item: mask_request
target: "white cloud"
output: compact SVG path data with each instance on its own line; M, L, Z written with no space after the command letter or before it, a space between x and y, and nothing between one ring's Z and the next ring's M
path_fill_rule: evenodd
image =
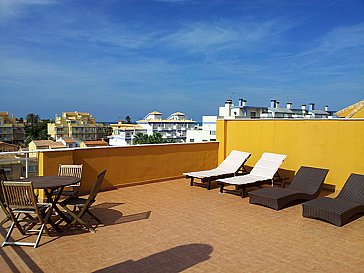
M182 47L189 50L204 51L227 49L230 49L235 47L240 48L248 48L278 33L274 31L278 24L271 21L261 22L236 22L232 21L232 22L213 23L197 22L186 25L180 30L160 40L167 43L172 46Z
M32 6L39 6L55 4L57 3L57 0L0 0L0 20L7 20L12 18L17 17L26 12L27 8L31 7Z

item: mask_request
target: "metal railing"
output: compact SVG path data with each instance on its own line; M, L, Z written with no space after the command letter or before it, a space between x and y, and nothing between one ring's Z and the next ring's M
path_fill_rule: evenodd
M5 152L0 152L0 169L4 170L6 174L10 179L27 178L38 175L38 153L45 150L38 150L34 151L27 151Z

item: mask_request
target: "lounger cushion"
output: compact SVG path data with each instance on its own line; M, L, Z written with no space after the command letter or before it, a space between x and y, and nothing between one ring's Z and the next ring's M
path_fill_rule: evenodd
M239 169L250 156L250 153L233 150L229 155L218 167L213 169L194 172L183 173L188 177L202 178L220 176L227 174L232 174L232 175L239 170Z
M198 172L185 173L183 174L189 177L193 177L200 178L210 177L219 176L226 173L218 169L213 169L211 170L200 171Z
M218 182L227 183L227 184L236 185L243 185L248 184L255 183L259 181L263 181L269 179L269 178L247 174L247 175L231 177L232 178L220 179L219 178Z

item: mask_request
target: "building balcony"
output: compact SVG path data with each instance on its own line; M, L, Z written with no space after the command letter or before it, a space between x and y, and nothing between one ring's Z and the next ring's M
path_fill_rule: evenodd
M64 150L41 152L39 156L39 175L55 175L59 164L84 164L81 192L87 193L98 172L107 169L102 191L97 197L93 212L103 223L96 228L96 233L67 234L56 237L43 236L40 245L36 250L23 247L4 247L0 266L6 272L64 272L66 268L82 272L195 272L361 272L363 267L364 239L364 216L341 228L319 221L302 217L302 208L299 204L279 211L249 204L249 199L230 194L219 194L215 184L210 192L199 186L189 187L189 180L183 178L183 172L215 168L233 148L253 153L246 165L253 166L264 151L286 154L287 158L279 172L291 178L301 165L325 168L329 169L325 189L336 187L336 192L322 191L322 195L336 196L351 172L363 174L364 120L353 121L275 120L217 120L217 142L176 144L163 144ZM70 259L70 253L77 256L76 260ZM6 230L0 229L3 237Z
M277 212L263 207L250 205L248 199L228 194L220 195L217 188L210 191L199 187L190 187L188 179L178 179L102 192L97 196L98 200L91 211L104 223L97 227L96 234L86 233L55 237L43 236L39 247L35 249L9 246L2 248L2 257L0 265L4 272L65 272L66 267L73 272L182 272L247 272L354 272L362 272L362 254L364 250L364 221L357 221L344 228L339 229L325 223L301 217L301 206L294 206L284 211ZM77 260L69 260L70 255L77 255ZM5 230L1 228L1 237L5 236ZM5 229L10 225L4 224Z

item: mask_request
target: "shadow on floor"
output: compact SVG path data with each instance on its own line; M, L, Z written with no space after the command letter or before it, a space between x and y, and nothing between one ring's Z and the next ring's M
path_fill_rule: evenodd
M134 214L126 215L124 215L121 211L110 208L123 204L121 203L101 203L91 208L92 213L93 213L98 217L99 217L102 222L103 225L105 226L124 223L136 221L149 219L151 212L152 211L148 211Z
M98 223L87 214L82 218L86 221L94 225L93 226L97 228L107 226L126 223L136 221L149 219L152 211L148 211L129 215L124 215L121 211L111 208L120 205L124 203L101 203L91 207L90 211L97 217L101 220L101 224L96 225ZM81 229L76 226L74 227L63 227L64 231L61 236L73 235L90 232L85 229Z
M37 272L41 273L43 272L39 267L25 252L21 247L13 247L9 246L7 247L12 249L11 250L15 252L15 253L18 257L17 258L22 260L29 268L32 272ZM5 262L9 268L11 272L23 272L24 268L21 268L21 271L19 270L15 264L19 264L19 261L15 260L14 262L12 259L4 250L2 246L0 249L0 256ZM0 234L5 238L7 232L4 228L0 227ZM7 268L2 267L0 270L1 271L3 270L7 272Z
M124 272L132 273L139 272L147 272L151 273L155 272L172 273L180 272L209 259L213 249L212 245L204 244L190 244L175 247L149 256L136 261L130 260L101 269L93 272L95 273Z

